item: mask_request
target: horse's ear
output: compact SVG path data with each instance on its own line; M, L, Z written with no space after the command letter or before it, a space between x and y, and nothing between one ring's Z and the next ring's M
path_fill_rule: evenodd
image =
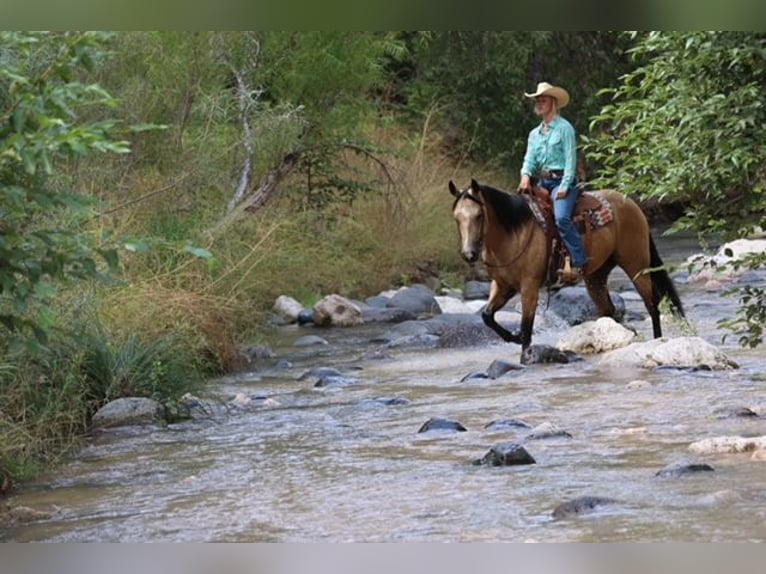
M471 182L471 189L473 189L475 191L479 191L480 187L479 183L474 179L472 177Z
M457 188L452 180L450 180L449 183L449 189L452 195L456 197L460 196L460 192Z

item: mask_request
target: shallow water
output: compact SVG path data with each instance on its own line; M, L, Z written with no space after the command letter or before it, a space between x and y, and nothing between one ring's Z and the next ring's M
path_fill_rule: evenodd
M713 411L724 406L762 409L766 401L761 373L766 372L766 350L739 350L730 339L723 348L742 368L726 372L600 370L594 357L568 365L539 365L495 379L460 380L469 372L484 371L495 358L518 362L520 347L499 342L486 348L386 350L391 359L357 360L376 346L371 339L391 326L378 325L352 329L319 330L294 326L283 328L273 341L273 351L293 364L288 368L265 368L210 384L228 396L239 392L273 399L278 404L164 427L122 429L99 434L67 464L44 476L13 498L13 503L52 513L52 518L5 529L3 541L255 541L259 542L346 541L766 541L766 464L750 460L750 454L695 456L687 450L689 443L712 435L766 435L766 417L718 419ZM573 436L525 441L525 446L536 461L535 465L496 468L471 465L497 443L523 439L529 429L495 431L484 428L491 420L518 418L532 425L549 422ZM715 322L735 309L734 303L694 286L679 285L680 294L698 334L719 344L721 333ZM550 514L560 502L584 495L607 497L618 501L581 517L555 521ZM313 388L315 378L300 379L313 366L332 366L360 382L343 388ZM716 470L677 478L654 476L665 465L704 461ZM468 432L417 431L432 416L460 421ZM667 262L681 261L688 252L688 245L666 244L659 247ZM291 343L307 333L322 335L329 345L299 349ZM535 343L555 344L560 331L535 334ZM649 321L632 324L648 338L652 333ZM641 304L626 294L628 308L642 313ZM616 274L610 285L619 291L627 282ZM641 389L625 387L636 378L650 383ZM380 397L406 399L406 404L385 404ZM666 325L668 335L681 334L680 326Z

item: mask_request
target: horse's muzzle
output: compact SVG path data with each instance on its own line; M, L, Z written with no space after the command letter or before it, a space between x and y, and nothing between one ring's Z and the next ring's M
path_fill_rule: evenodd
M471 251L461 251L461 254L465 261L469 263L473 263L477 261L479 257L479 251L469 250Z

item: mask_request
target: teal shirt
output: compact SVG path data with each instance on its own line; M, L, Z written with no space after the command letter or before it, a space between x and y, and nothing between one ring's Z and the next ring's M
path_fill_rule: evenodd
M576 139L574 127L564 118L559 115L550 123L547 133L542 132L543 122L530 131L527 144L527 149L521 171L522 175L526 174L530 176L537 177L540 171L564 170L561 187L566 189L570 188L576 174Z

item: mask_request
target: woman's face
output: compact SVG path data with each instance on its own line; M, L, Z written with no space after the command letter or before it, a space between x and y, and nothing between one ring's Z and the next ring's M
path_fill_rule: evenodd
M544 116L548 114L553 110L554 104L554 99L552 96L542 95L534 98L535 106L535 112L539 115Z

